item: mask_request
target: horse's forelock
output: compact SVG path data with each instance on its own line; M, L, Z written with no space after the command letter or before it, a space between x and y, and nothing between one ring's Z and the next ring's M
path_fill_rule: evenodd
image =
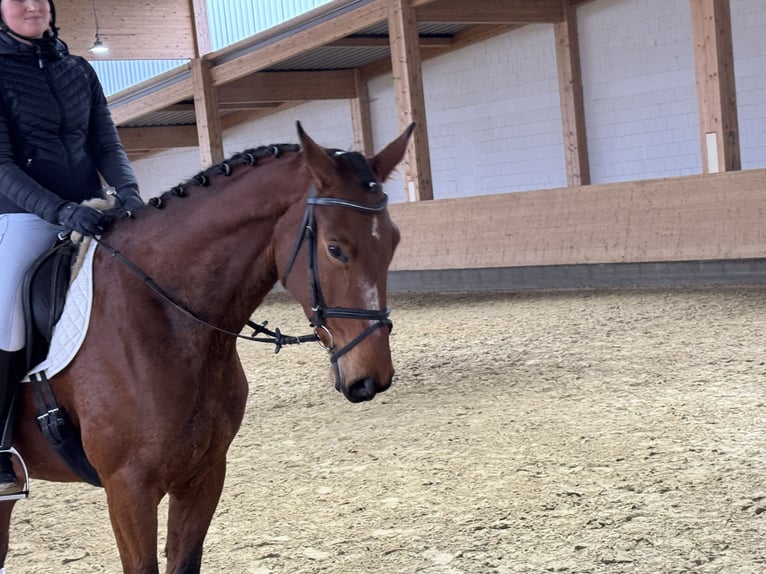
M341 150L330 150L331 155L338 161L352 170L359 178L364 189L368 190L373 189L377 186L377 179L366 157L362 154L358 152L345 152Z

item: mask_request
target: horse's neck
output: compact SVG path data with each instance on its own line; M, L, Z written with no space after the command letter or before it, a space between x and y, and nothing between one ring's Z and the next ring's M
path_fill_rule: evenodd
M135 227L136 233L146 233L125 241L126 255L177 301L199 316L209 318L223 328L238 329L276 283L277 275L273 244L275 228L279 220L297 199L300 191L283 186L280 190L263 189L247 194L226 193L209 190L193 189L188 198L171 198L166 208L160 211L146 214L142 223L140 215ZM147 288L146 297L154 296Z

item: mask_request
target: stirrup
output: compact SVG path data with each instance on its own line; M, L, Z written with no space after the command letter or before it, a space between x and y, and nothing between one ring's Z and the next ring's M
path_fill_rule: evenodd
M25 462L19 453L14 447L10 447L9 449L0 451L0 454L8 453L13 457L17 458L22 469L23 475L22 489L18 492L5 495L0 495L0 502L6 501L17 500L28 498L29 494L29 476L27 467Z

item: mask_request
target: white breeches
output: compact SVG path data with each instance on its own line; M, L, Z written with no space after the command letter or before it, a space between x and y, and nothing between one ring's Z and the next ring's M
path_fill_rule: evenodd
M22 305L22 285L25 272L38 257L49 248L53 246L60 227L47 222L32 214L0 214L0 350L15 351L22 349L25 343L25 329ZM0 574L4 574L1 568Z

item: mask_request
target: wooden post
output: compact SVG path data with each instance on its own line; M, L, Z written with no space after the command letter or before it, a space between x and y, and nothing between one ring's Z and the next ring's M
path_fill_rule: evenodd
M741 163L736 98L730 10L729 0L691 0L692 29L695 46L695 66L703 173L711 173L741 169Z
M210 63L202 58L194 58L191 62L191 67L194 90L194 100L197 130L200 150L201 164L204 169L223 160L223 141L222 132L218 110L218 101L216 89L213 85L210 74Z
M223 160L223 140L216 87L212 83L210 63L204 59L204 55L210 51L209 31L207 19L205 0L191 0L194 19L195 57L191 61L195 112L201 163L203 168L218 163Z
M368 157L374 155L372 132L372 125L369 101L369 92L366 78L364 77L359 69L354 69L355 93L355 97L350 100L351 106L354 148Z
M388 11L388 19L394 87L398 110L398 123L401 132L413 121L417 124L403 163L403 168L405 187L405 197L410 201L428 200L433 199L433 194L427 131L421 64L415 15L409 0L390 0Z
M590 175L585 120L584 104L576 12L576 8L570 4L569 0L562 0L564 11L564 21L554 24L563 134L563 141L565 149L565 166L568 186L590 185Z

